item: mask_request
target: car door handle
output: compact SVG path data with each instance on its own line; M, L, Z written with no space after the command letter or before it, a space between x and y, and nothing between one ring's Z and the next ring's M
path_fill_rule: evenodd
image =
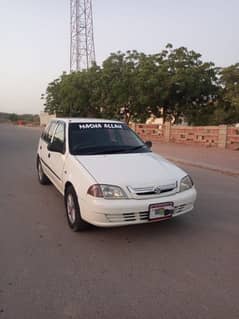
M52 157L51 156L50 152L49 154L48 152L48 158Z

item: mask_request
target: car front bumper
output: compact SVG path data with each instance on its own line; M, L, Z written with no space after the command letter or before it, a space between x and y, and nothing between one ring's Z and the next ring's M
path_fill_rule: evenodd
M134 199L120 200L107 200L98 198L94 198L89 195L84 200L80 201L81 213L83 219L88 222L96 226L107 227L121 226L135 224L154 222L159 220L149 220L149 206L153 204L158 204L168 202L174 202L174 213L172 217L176 217L180 215L184 214L193 210L197 194L194 187L189 190L169 196L151 199L142 199L138 200Z

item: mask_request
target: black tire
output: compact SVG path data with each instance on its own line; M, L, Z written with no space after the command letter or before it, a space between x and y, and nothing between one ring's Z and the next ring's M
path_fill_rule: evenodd
M43 171L41 162L39 158L37 160L37 170L39 183L42 185L49 185L50 183L50 181Z
M73 187L72 186L68 186L65 193L65 199L64 197L65 204L66 214L69 226L74 232L83 231L89 228L91 224L89 224L83 220L81 216L80 209L77 196L75 191Z

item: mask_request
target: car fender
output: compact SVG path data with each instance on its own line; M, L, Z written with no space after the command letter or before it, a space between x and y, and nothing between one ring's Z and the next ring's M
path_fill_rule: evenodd
M64 190L68 184L66 183L70 183L74 188L76 192L77 196L80 201L85 199L89 187L97 182L93 177L85 168L80 162L76 160L74 156L70 155L67 160L65 164L64 175Z

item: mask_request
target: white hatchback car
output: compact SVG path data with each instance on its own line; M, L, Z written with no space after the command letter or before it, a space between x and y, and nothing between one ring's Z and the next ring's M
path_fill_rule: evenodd
M123 122L98 119L87 119L76 118L72 119L56 119L51 121L43 132L39 142L37 157L37 167L40 184L47 184L50 180L64 197L67 217L70 227L75 231L83 230L90 224L106 227L153 222L172 218L188 212L193 209L196 198L196 191L192 180L188 174L167 160L151 151L152 142L144 142Z

